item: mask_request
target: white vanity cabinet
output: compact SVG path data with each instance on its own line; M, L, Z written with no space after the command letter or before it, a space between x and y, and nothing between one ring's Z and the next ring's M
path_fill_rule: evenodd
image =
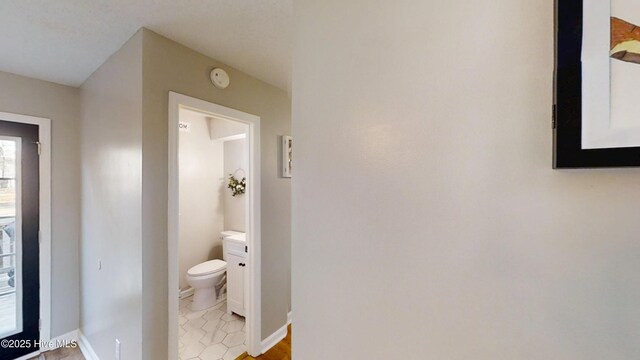
M245 253L246 242L243 237L238 237L232 236L225 239L227 242L226 246L227 278L227 312L236 314L241 316L245 316L245 298L244 294L246 277L246 251Z

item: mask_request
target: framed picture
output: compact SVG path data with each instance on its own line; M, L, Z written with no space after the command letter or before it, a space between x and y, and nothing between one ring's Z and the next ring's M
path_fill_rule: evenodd
M292 177L292 136L282 136L282 177L288 178Z
M554 168L583 168L640 166L640 111L636 105L640 99L640 23L640 2L636 0L556 0L556 52L554 106L553 110L554 146Z

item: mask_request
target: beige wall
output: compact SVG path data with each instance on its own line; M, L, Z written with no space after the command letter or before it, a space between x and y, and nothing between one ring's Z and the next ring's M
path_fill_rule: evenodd
M234 174L235 178L240 180L247 175L248 165L248 147L245 139L224 141L224 163L225 187L223 196L224 206L224 226L225 230L231 230L245 232L245 214L247 197L243 195L233 196L231 189L227 188L229 174Z
M122 360L138 360L142 358L142 239L142 204L142 33L138 32L85 82L81 88L82 125L81 130L82 191L81 294L82 303L81 320L81 330L101 359L113 359L116 338L121 340Z
M51 334L53 338L79 328L79 265L78 248L80 225L80 195L78 191L80 184L79 131L80 118L79 93L78 89L6 73L0 71L0 112L5 112L50 118L52 123L52 238L51 269L52 286L51 303Z
M145 29L144 34L143 84L143 204L143 279L144 325L143 342L145 346L143 359L161 359L167 357L167 311L168 307L167 272L167 210L168 92L173 91L257 115L261 117L262 187L262 338L266 337L285 324L289 302L290 220L290 180L277 177L278 135L290 132L290 102L287 93ZM209 72L215 66L221 66L229 72L232 84L225 91L214 88L209 79Z
M223 193L226 192L223 168L223 142L210 139L208 120L205 116L191 111L181 110L179 114L180 122L185 121L191 124L191 132L179 131L179 272L180 288L184 290L189 287L185 278L188 269L198 264L211 259L222 259L222 242L219 235L224 229L224 218Z
M293 133L295 141L295 171L293 181L293 298L294 317L293 358L302 360L329 359L523 359L632 359L640 357L640 277L637 270L640 257L640 169L552 171L551 115L553 59L553 1L500 0L488 2L455 1L301 0L295 2L295 45L293 83Z

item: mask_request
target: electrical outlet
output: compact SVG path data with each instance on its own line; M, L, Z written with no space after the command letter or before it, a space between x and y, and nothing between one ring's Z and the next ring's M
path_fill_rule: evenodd
M115 360L121 360L121 344L119 340L117 339L115 339Z

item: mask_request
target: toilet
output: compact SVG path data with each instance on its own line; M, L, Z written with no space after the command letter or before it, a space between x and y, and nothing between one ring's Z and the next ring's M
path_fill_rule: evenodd
M194 289L193 301L190 310L197 311L209 308L217 304L225 299L226 269L226 261L218 259L214 259L196 265L192 267L187 271L186 278L187 283ZM234 231L224 231L220 233L223 241L223 260L226 256L225 242L223 238L244 233Z

